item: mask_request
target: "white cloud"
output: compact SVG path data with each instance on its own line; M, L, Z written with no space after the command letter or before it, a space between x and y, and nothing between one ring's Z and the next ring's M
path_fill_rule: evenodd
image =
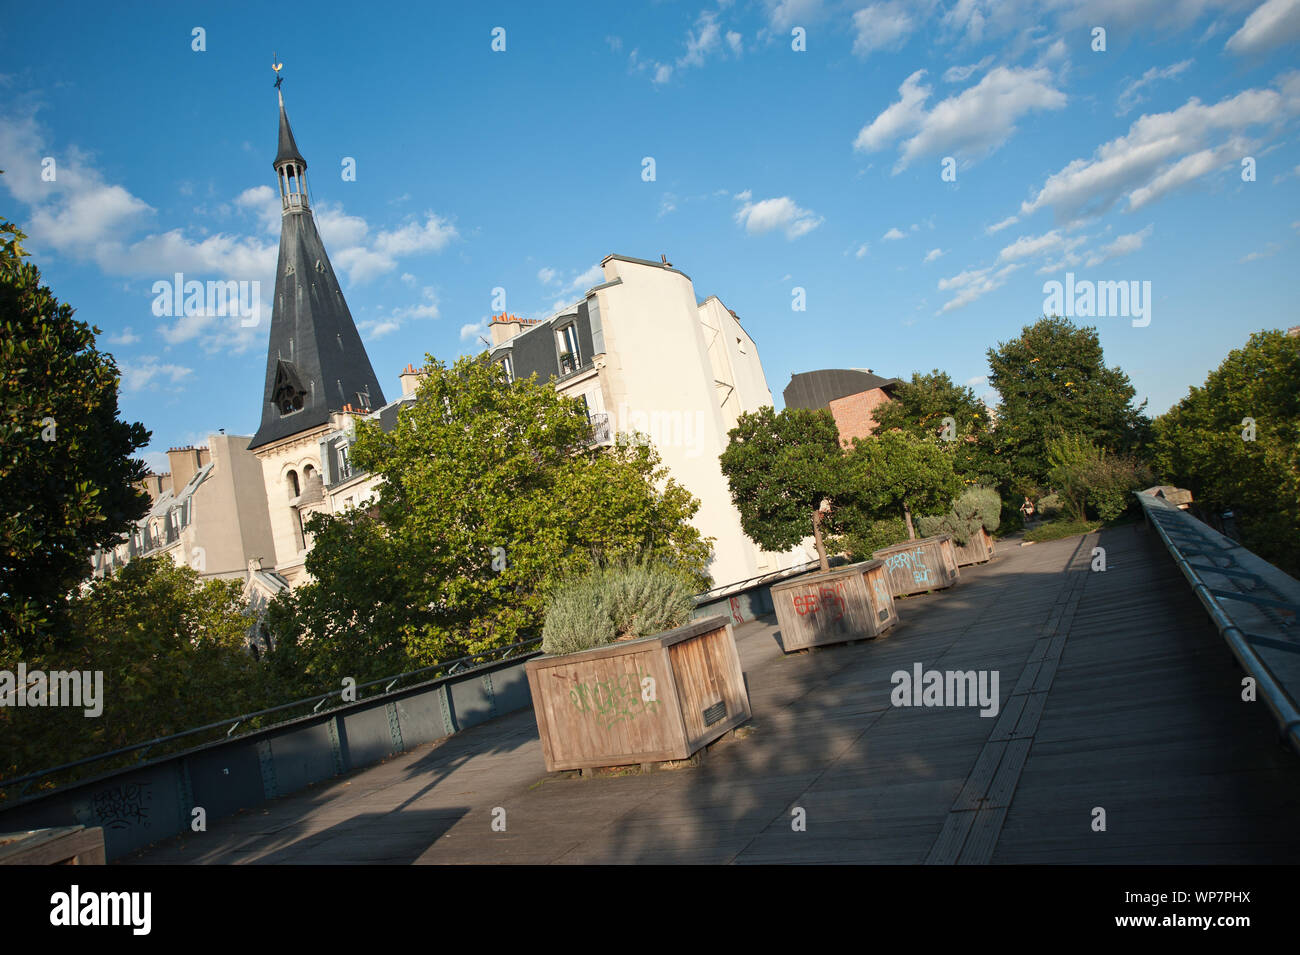
M1145 240L1153 233L1153 224L1137 232L1119 236L1112 242L1102 247L1096 252L1088 256L1086 263L1088 267L1094 267L1112 259L1134 252L1142 248Z
M164 382L174 385L193 374L193 369L180 365L168 363L160 363L157 356L147 355L135 360L118 360L118 366L122 376L123 390L129 392L136 392L147 389L158 391Z
M857 249L855 253L856 258L860 259L866 256L869 252L869 243L862 243Z
M397 330L401 327L400 321L388 319L379 319L375 320L367 320L357 323L358 332L368 341L377 340Z
M852 50L855 55L865 57L878 50L896 50L902 47L917 25L905 5L897 0L888 0L888 2L874 3L859 10L851 17L855 38Z
M950 67L943 75L944 81L950 83L963 83L976 73L981 72L992 63L995 58L991 55L987 55L975 64Z
M1132 124L1127 134L1099 146L1090 159L1076 159L1048 178L1034 198L1021 204L1021 214L1027 215L1046 207L1052 208L1059 221L1072 222L1103 213L1127 196L1130 211L1157 199L1169 191L1245 154L1251 143L1240 136L1242 130L1300 113L1300 72L1290 72L1277 78L1278 89L1250 89L1208 106L1193 98L1174 111L1144 115ZM1214 146L1205 145L1215 135L1228 137Z
M400 256L431 251L439 251L458 236L456 229L440 216L427 212L424 223L412 222L394 230L382 232L376 237L375 249L382 254Z
M986 234L991 235L996 233L1018 222L1019 216L1011 216L999 222L989 226L985 230Z
M1281 247L1278 243L1269 243L1265 251L1254 251L1244 256L1238 260L1239 264L1244 264L1261 259L1270 257L1278 252Z
M987 384L987 376L974 376L966 381L966 387L976 386Z
M1009 275L1021 266L1017 264L1010 264L995 272L992 267L976 270L968 270L946 279L941 279L937 287L942 291L954 291L958 293L935 314L940 315L967 305L997 289L1004 285Z
M821 19L824 13L822 0L764 0L764 4L767 9L769 26L772 30L782 32L788 35L791 28L795 26L806 26L811 22Z
M941 248L935 248L928 252L924 259L924 263L927 264L940 258L944 253Z
M1188 59L1172 65L1163 69L1155 68L1148 69L1139 79L1132 82L1120 93L1117 103L1118 107L1117 115L1124 115L1145 99L1140 93L1143 88L1159 80L1174 78L1187 70L1192 64L1194 60Z
M459 337L462 342L476 340L480 335L488 339L489 319L485 318L476 323L468 323L461 326L459 333Z
M1066 95L1054 87L1051 72L1044 68L1029 69L997 67L984 76L978 84L940 102L927 112L923 105L931 90L919 85L920 71L911 75L900 88L900 99L859 132L854 148L872 151L882 149L913 128L917 132L902 143L894 172L900 172L916 159L930 155L981 155L997 150L1016 132L1019 119L1032 111L1061 109L1066 105Z
M894 241L902 239L906 237L906 234L897 228L893 227L886 232L881 239L888 241Z
M1065 240L1057 229L1043 235L1037 236L1022 236L1001 250L999 256L999 261L1009 261L1036 256L1061 246Z
M1300 0L1267 0L1251 13L1238 31L1231 36L1225 45L1225 49L1235 54L1244 56L1263 54L1277 47L1300 39Z
M736 221L744 227L749 234L756 235L779 229L784 231L789 241L798 238L817 228L825 220L811 211L800 207L789 197L770 198L755 202L750 201L750 191L737 195L744 203L735 216Z
M734 31L724 31L719 19L719 11L707 10L701 12L687 32L684 42L685 51L671 63L642 58L638 49L632 50L629 56L629 70L635 73L649 73L652 83L658 86L666 84L686 70L703 67L713 56L740 56L743 51L742 35Z
M549 267L544 267L537 272L538 280L545 285L551 285L558 280L559 275L558 271Z
M924 103L930 94L930 88L920 84L926 70L918 70L907 77L899 87L900 99L882 112L869 124L861 129L854 143L854 148L863 151L875 151L883 148L904 134L918 127L924 118Z
M595 285L600 284L604 281L604 273L601 265L597 264L573 278L564 291L568 292L585 291Z
M678 67L695 66L702 66L709 54L721 45L721 29L717 20L717 13L713 11L704 11L699 16L693 29L687 31L686 52L677 62Z
M133 333L132 327L126 326L122 332L116 335L109 335L107 338L108 343L112 345L124 346L137 343L141 341L141 337Z

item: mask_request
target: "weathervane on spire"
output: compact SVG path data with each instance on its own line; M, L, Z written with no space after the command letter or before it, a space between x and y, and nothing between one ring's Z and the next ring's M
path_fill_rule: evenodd
M274 51L273 52L273 61L272 68L276 75L276 79L274 85L277 90L279 90L284 78L279 74L283 64L280 62L275 62L276 58Z

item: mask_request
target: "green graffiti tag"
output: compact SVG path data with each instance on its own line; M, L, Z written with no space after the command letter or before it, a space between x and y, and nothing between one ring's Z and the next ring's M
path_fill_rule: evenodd
M624 720L631 722L639 715L658 713L659 699L644 700L642 690L642 679L648 675L642 667L636 673L628 672L606 680L589 683L579 682L570 691L571 702L580 711L594 714L597 721L605 730Z

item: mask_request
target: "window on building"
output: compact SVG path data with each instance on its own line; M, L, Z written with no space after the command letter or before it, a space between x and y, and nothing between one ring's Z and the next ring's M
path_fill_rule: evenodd
M289 495L290 499L298 497L301 493L298 475L295 471L291 470L287 474L286 478L289 489Z
M499 363L504 372L508 382L514 382L514 377L513 366L511 356L507 354L503 356Z
M341 445L338 449L339 480L345 480L351 477L352 471L349 452L347 445Z
M306 465L303 470L303 486L305 487L309 486L316 472L312 465Z
M556 332L561 374L566 374L576 370L581 364L581 358L576 330L576 326L570 322Z

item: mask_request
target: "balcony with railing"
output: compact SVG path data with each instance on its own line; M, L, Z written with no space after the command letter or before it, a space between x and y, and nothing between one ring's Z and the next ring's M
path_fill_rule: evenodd
M614 435L612 423L609 414L605 412L597 412L588 415L591 431L591 436L587 442L587 446L611 446L614 442Z

